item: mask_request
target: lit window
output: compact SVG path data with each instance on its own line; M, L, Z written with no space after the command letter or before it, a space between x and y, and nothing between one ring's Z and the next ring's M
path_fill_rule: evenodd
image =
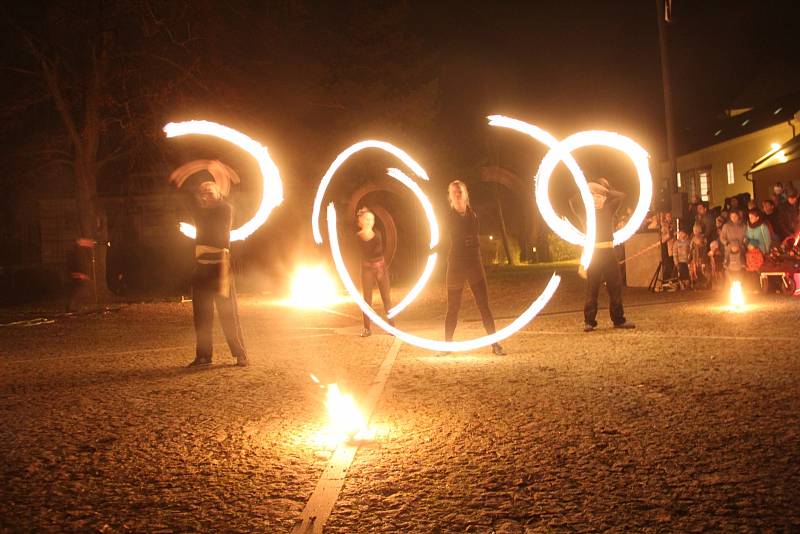
M733 162L729 162L726 164L727 176L727 183L730 184L734 184L735 181L734 166Z
M700 189L700 193L702 201L708 201L709 199L708 192L709 188L708 179L708 174L705 172L701 172L699 175Z
M677 174L677 187L679 188L682 186L681 181L681 174L679 171Z

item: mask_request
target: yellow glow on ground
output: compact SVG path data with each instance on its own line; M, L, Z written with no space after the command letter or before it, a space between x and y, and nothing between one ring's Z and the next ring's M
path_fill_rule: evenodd
M741 312L746 311L747 308L741 282L739 281L733 281L731 285L729 296L729 310L736 312Z
M303 266L299 267L292 278L290 298L285 303L292 306L303 308L324 308L338 303L342 300L338 292L338 284L330 273L322 266Z
M356 443L374 441L379 433L369 427L367 418L351 394L343 393L337 383L318 386L326 390L327 424L321 429L311 434L306 441L310 445L318 449L333 450L345 443ZM312 373L311 378L319 385L319 380ZM386 432L380 432L381 436Z

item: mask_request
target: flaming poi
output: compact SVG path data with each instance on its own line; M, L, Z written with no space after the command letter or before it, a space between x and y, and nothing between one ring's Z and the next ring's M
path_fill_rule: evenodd
M209 121L199 120L193 120L176 123L170 123L164 126L163 130L168 138L172 138L187 135L205 135L218 138L229 142L241 148L253 156L258 163L262 178L262 196L260 204L254 216L240 227L232 230L230 236L231 241L244 240L265 223L273 209L283 202L283 188L278 167L271 158L267 148L244 134L226 126ZM196 239L196 230L194 226L187 223L180 223L180 230L183 234L192 239Z
M571 154L575 149L595 145L617 149L630 157L636 169L640 188L637 206L628 223L614 234L614 244L619 244L627 240L638 228L645 217L652 198L652 177L649 170L649 156L642 147L627 137L612 132L596 131L580 132L560 141L540 128L521 121L500 116L491 116L490 125L506 127L525 133L547 145L550 149L541 164L536 176L535 199L548 225L563 239L582 246L581 265L584 269L589 266L596 239L595 214L586 179ZM512 335L532 320L552 297L560 282L560 277L554 273L544 290L527 309L508 325L493 334L463 341L438 341L409 334L390 325L367 305L346 269L341 253L336 226L336 210L331 202L327 208L328 238L335 267L344 286L363 313L381 328L406 343L435 351L469 351L498 342ZM559 162L564 162L572 173L586 208L587 233L582 233L567 220L556 216L549 198L547 187L551 174ZM386 151L399 159L421 179L429 180L425 170L404 151L386 142L370 140L357 143L341 153L323 176L314 203L312 218L312 228L315 241L322 245L322 233L320 229L321 209L325 192L338 168L352 155L367 148L376 148ZM397 169L390 169L389 174L411 189L422 203L431 226L431 248L438 242L438 227L429 201L409 177ZM437 255L431 252L423 274L403 301L389 312L389 317L393 317L419 294L433 271Z

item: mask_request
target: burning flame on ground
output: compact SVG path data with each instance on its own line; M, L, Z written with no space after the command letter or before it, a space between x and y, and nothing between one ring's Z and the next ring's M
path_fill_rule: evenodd
M735 311L740 312L745 310L746 305L742 285L740 281L733 281L731 285L730 294L730 307L731 311Z
M350 441L365 441L374 439L374 432L369 429L367 419L360 409L352 396L341 392L337 383L325 385L321 384L317 377L311 374L312 380L323 388L327 389L326 402L329 418L329 422L318 440L328 448L336 448L341 444Z
M301 266L293 276L291 286L291 295L287 304L303 308L319 308L329 306L341 300L337 291L337 285L334 279L323 266Z

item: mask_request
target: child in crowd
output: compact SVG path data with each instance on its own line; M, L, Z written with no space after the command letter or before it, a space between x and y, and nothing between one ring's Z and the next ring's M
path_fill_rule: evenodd
M727 213L722 212L726 214L715 217L715 224L714 237L718 237L721 231L723 226L727 220Z
M750 278L748 282L754 289L760 286L759 274L758 273L762 266L765 260L764 254L756 244L752 243L748 243L745 255L745 266Z
M680 230L678 233L678 237L673 246L673 259L678 271L679 282L682 289L688 288L691 280L689 269L690 253L690 242L686 231Z
M746 270L750 272L756 272L760 270L765 260L764 253L754 244L748 243L745 261L746 265Z
M729 283L736 280L741 281L741 276L745 266L741 246L738 241L729 243L725 248L725 257L724 264L727 280Z
M699 224L693 225L693 235L690 242L689 267L692 288L709 287L709 279L707 271L708 259L709 261L707 240L703 233L703 227Z
M715 239L709 245L708 257L709 259L710 285L715 288L720 287L723 277L723 256L719 241Z

